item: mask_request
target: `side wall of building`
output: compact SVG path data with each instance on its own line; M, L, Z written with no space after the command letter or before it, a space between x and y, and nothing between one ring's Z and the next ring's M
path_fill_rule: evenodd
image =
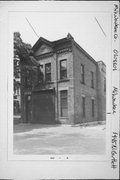
M99 63L98 61L97 72L97 89L98 105L98 120L101 121L105 121L106 119L106 68L104 64L102 64L104 63L100 61Z
M97 72L96 64L89 59L79 48L74 45L73 48L74 64L73 69L74 67L74 106L75 116L74 114L75 123L84 123L94 121L96 121L98 117L97 97L97 92L96 94L97 89L96 76L96 70ZM83 85L81 82L82 79L81 74L81 63L84 67L84 76L85 82ZM91 88L91 70L94 74L94 88ZM83 116L83 110L82 97L85 97L85 116ZM94 99L94 118L92 115L92 99Z

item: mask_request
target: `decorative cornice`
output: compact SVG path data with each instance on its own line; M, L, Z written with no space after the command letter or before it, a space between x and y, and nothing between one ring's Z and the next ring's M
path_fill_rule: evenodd
M57 54L63 53L66 52L72 52L72 48L70 47L66 48L58 50L57 49Z
M39 60L53 56L54 52L53 51L51 52L40 55L36 56L36 59Z
M52 90L50 91L55 91L55 88L50 86L49 87L43 86L41 87L35 88L31 91L34 92L43 91L47 91Z
M58 50L47 53L37 56L36 57L37 60L39 60L47 58L53 56L54 53L58 54L66 52L72 52L72 47L70 46L71 47L63 48L62 48Z

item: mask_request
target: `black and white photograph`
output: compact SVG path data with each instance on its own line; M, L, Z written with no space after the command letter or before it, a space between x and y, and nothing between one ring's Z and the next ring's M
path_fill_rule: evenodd
M0 140L2 156L0 156L0 160L6 163L6 167L12 167L8 171L8 176L2 176L2 178L45 179L87 179L110 178L114 179L118 177L119 151L119 47L119 5L117 1L113 2L101 1L97 2L91 1L67 1L9 2L0 3L1 14L0 12L1 42L1 65L1 100L1 140ZM26 176L20 173L20 169L25 171ZM10 175L13 175L15 165L16 167L15 177ZM89 169L87 174L84 169ZM4 171L4 166L2 165Z
M16 15L10 18L13 30L14 56L13 62L14 68L14 99L14 137L13 146L15 154L55 154L59 155L64 154L106 154L106 71L108 58L109 48L110 25L109 20L109 15L105 14L73 13L56 12L36 13L16 13Z

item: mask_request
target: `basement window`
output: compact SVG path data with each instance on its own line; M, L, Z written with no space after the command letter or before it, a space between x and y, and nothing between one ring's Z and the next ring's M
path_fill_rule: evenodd
M63 60L61 60L60 63L60 80L68 79L67 78L67 60L65 59Z
M47 63L46 65L45 63L45 80L46 82L50 82L51 80L51 63Z
M68 93L67 90L63 90L61 91L60 92L60 96L61 110L61 117L67 117L68 115L68 102L67 98L68 94L67 96Z

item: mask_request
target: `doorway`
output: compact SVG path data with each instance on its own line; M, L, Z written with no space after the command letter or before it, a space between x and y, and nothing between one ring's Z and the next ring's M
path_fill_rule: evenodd
M35 92L32 94L32 122L35 123L50 124L54 124L55 122L55 95L53 90L43 90L45 91Z

